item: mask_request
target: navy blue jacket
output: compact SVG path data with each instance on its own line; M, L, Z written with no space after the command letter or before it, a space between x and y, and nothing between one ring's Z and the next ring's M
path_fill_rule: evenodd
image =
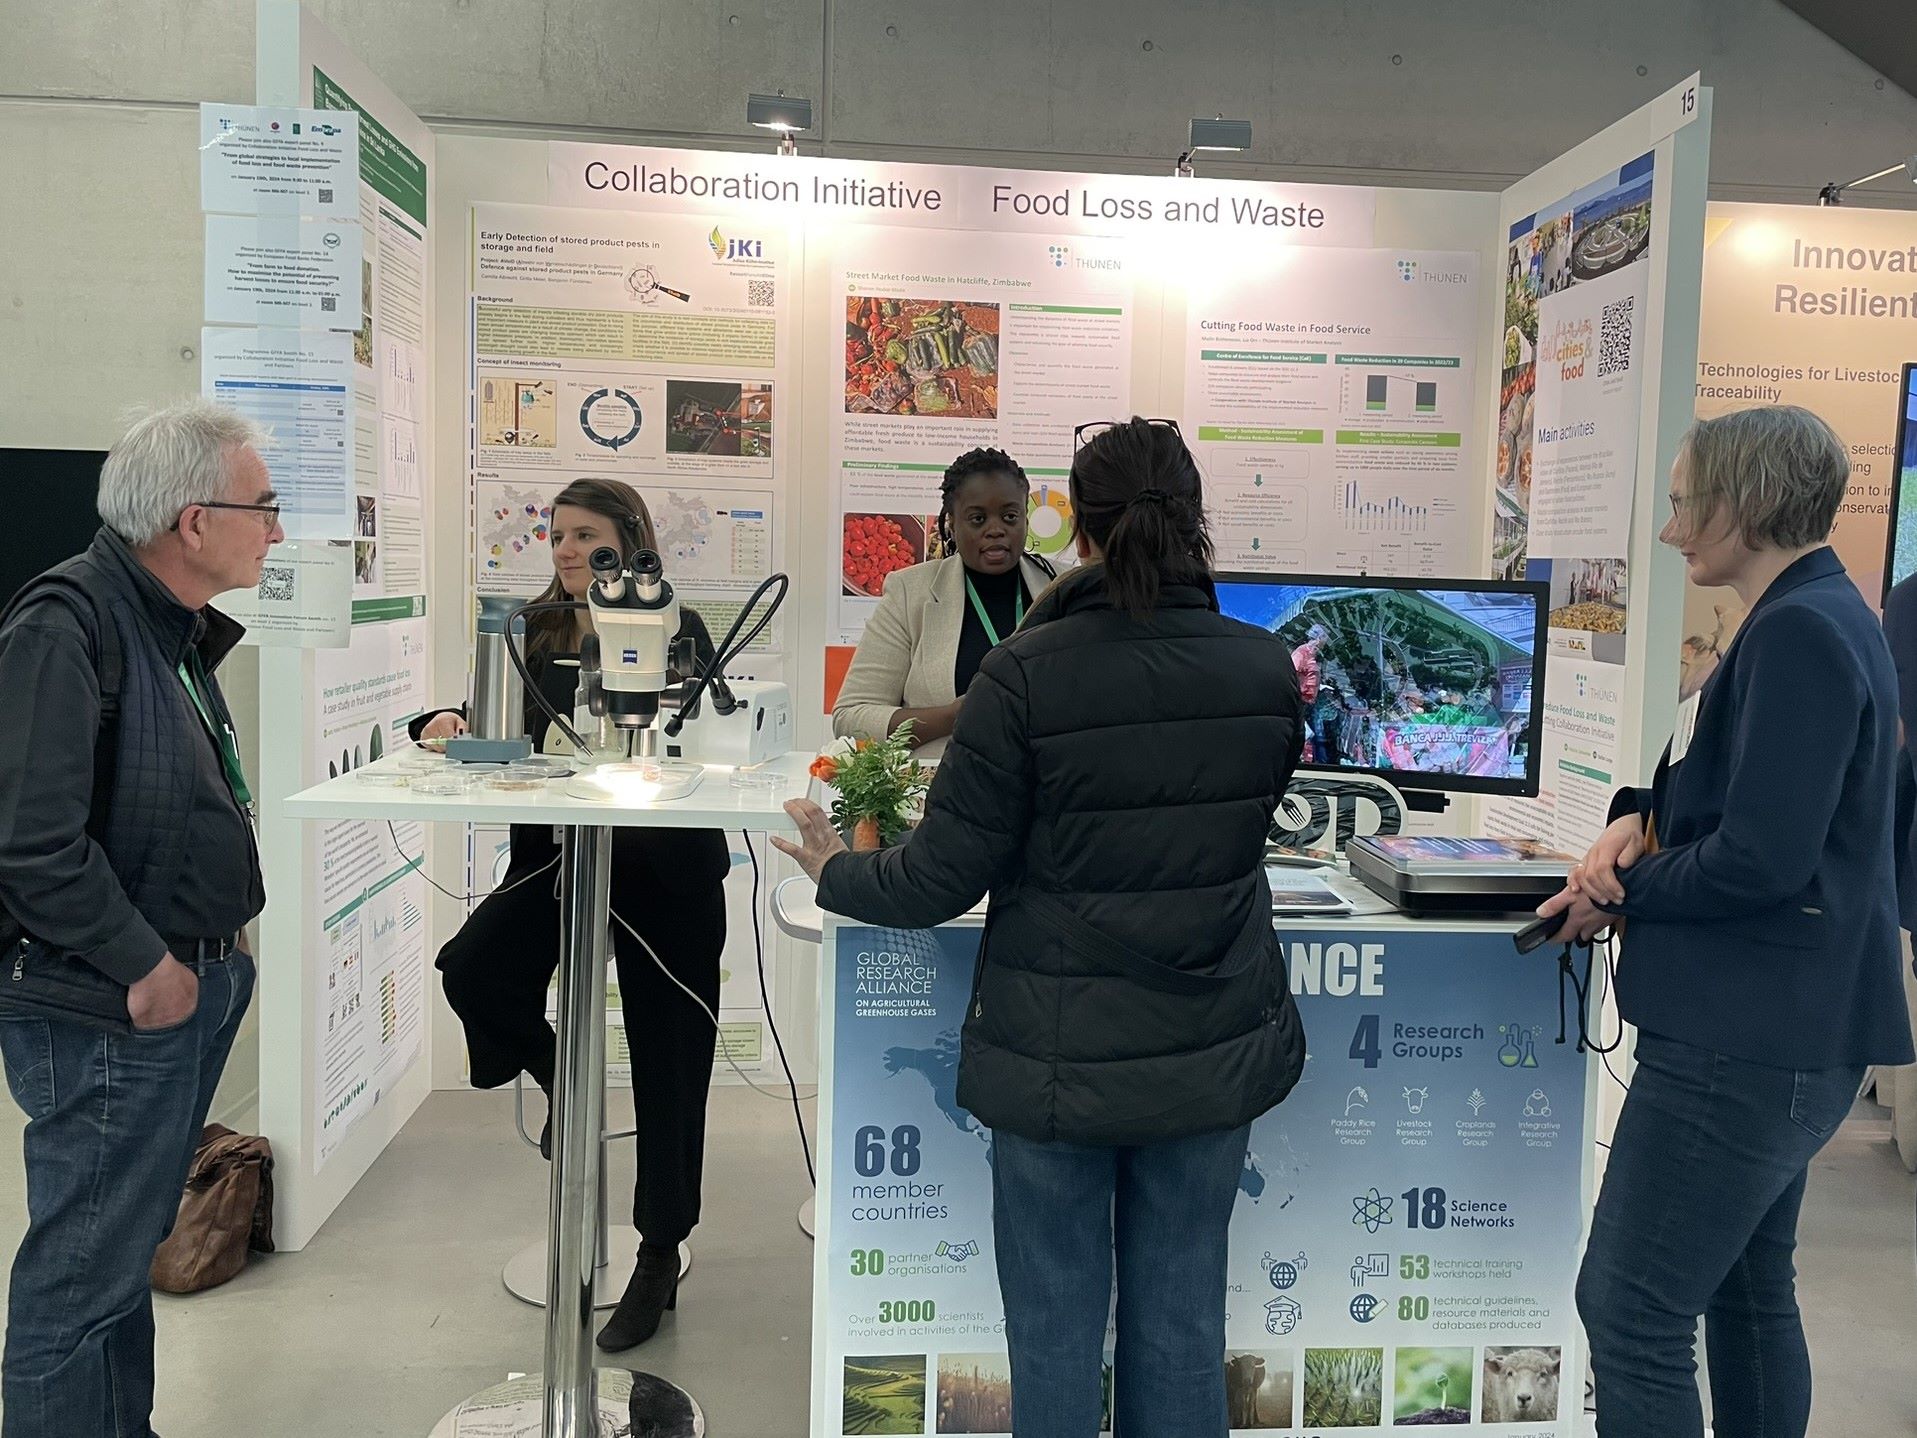
M1899 680L1899 714L1905 730L1904 750L1900 758L1897 791L1898 888L1900 920L1904 928L1917 933L1917 772L1910 746L1917 738L1917 575L1896 584L1885 599L1882 623Z
M1659 849L1624 873L1626 926L1618 979L1620 1013L1643 1030L1757 1063L1796 1069L1911 1062L1914 1052L1902 988L1894 864L1893 807L1898 758L1896 673L1881 629L1832 550L1826 546L1793 563L1761 596L1703 691L1694 734L1685 758L1672 764L1667 746L1651 791L1633 791L1633 801L1655 818Z

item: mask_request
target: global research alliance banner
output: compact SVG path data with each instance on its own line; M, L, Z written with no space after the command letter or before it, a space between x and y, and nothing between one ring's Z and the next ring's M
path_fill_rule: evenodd
M1505 931L1381 929L1291 930L1286 948L1311 1051L1302 1081L1287 1102L1254 1125L1233 1225L1226 1351L1221 1353L1235 1433L1439 1424L1495 1435L1570 1435L1581 1407L1573 1292L1588 1178L1584 1140L1591 1059L1577 1052L1574 998L1565 1045L1557 1044L1558 968L1547 957L1516 955ZM813 1438L861 1434L1010 1434L1011 1390L992 1239L991 1135L957 1104L958 1033L972 992L979 928L908 932L844 926L827 938L834 969L822 1117Z

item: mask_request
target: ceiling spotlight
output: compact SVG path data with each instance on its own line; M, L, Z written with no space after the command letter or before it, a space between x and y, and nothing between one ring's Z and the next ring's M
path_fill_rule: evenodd
M813 122L812 100L805 98L787 97L782 90L777 95L749 94L746 119L751 126L779 132L782 136L779 150L780 154L797 154L797 148L793 136L797 133L811 130Z
M1828 207L1841 205L1845 191L1900 173L1913 183L1917 185L1917 155L1913 155L1904 161L1851 181L1842 183L1832 182L1821 188L1818 195L1818 204Z
M1195 173L1191 159L1198 152L1247 152L1251 145L1252 126L1250 120L1229 120L1220 115L1210 119L1194 118L1190 121L1188 145L1176 162L1174 173L1182 177L1190 177Z

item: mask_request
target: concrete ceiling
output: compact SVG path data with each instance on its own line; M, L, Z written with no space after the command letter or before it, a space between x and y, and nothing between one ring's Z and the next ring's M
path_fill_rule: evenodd
M1782 0L1785 5L1911 95L1917 96L1917 24L1908 5L1897 0Z

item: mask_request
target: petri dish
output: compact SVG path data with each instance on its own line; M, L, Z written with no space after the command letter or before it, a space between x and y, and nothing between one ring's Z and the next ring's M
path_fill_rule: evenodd
M768 769L742 769L735 769L730 777L730 784L735 789L752 792L772 793L781 791L788 787L788 777L783 773Z
M412 775L411 786L413 792L424 795L444 797L469 794L478 782L478 776L457 769Z
M414 775L402 769L374 766L351 770L347 776L355 782L369 787L404 788L409 787Z
M522 761L508 764L486 776L486 785L491 790L509 792L531 792L541 790L552 780L569 776L575 771L569 766L561 763Z

